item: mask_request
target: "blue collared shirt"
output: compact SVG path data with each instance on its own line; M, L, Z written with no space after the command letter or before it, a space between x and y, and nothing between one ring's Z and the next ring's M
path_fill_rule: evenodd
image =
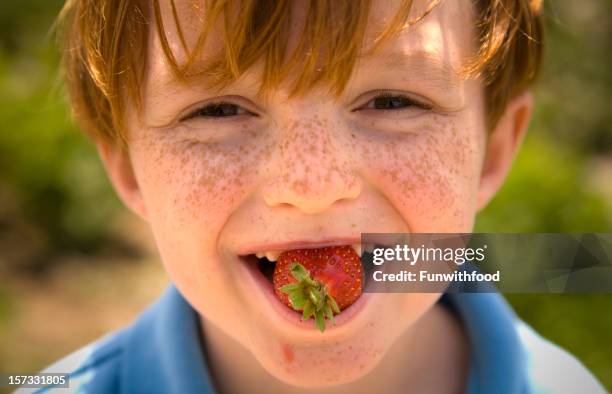
M70 389L50 388L17 392L36 392L129 393L183 393L216 393L205 359L199 333L199 320L196 313L174 286L170 285L163 295L130 326L96 341L49 367L44 372L70 373ZM477 294L444 294L442 301L455 311L465 327L471 345L471 357L466 392L470 394L491 393L501 394L552 393L577 393L592 394L605 393L604 389L579 361L561 349L542 338L517 318L502 296L496 293Z

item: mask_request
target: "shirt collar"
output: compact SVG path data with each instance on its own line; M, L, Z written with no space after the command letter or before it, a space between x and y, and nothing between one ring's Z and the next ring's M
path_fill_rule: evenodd
M122 360L121 388L125 394L138 392L157 393L214 393L212 382L204 359L199 332L199 320L196 313L180 294L174 286L170 285L160 299L154 304L139 318L126 337L125 355Z
M446 303L457 315L463 324L469 340L471 353L468 383L466 392L471 394L484 393L524 393L527 386L527 375L525 351L520 341L516 327L516 317L513 311L506 301L499 293L490 293L468 293L446 294L442 297L442 302Z

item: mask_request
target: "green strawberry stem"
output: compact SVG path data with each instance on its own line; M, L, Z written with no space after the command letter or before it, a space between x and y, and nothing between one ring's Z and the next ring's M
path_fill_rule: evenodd
M280 291L288 295L289 300L294 310L298 311L302 311L302 319L306 320L314 316L316 327L322 332L325 330L325 319L329 320L335 325L333 317L334 313L339 314L340 310L336 302L332 296L328 294L324 284L311 278L310 274L304 266L296 262L291 265L290 269L291 275L299 282L288 284L280 288Z

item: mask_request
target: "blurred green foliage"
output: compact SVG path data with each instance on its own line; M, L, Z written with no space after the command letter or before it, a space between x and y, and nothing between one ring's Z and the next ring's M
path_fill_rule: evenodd
M612 151L612 113L610 105L612 98L612 51L610 51L612 36L612 2L608 0L575 1L569 0L544 1L547 21L546 28L547 35L545 64L541 78L541 87L538 92L538 106L534 126L534 130L544 130L556 140L574 150L589 154L596 153L609 155Z
M610 196L606 196L591 186L589 170L586 157L567 145L560 143L544 133L533 129L519 154L502 190L479 216L475 231L487 232L609 232L612 227Z
M11 302L11 298L9 294L0 287L0 334L3 332L5 324L8 322L8 316L10 316L12 308Z
M74 127L65 104L58 71L58 57L49 29L63 2L58 0L3 0L0 10L0 199L0 259L10 266L43 269L60 253L93 252L122 244L113 234L110 220L119 208L93 147ZM612 50L612 2L605 0L577 1L546 1L547 34L545 62L537 92L537 108L530 132L505 185L495 199L477 218L476 231L503 232L573 232L588 231L611 232L612 226L610 180L600 174L600 162L612 169ZM586 363L608 387L612 389L612 323L611 319L612 299L611 295L589 296L513 295L508 297L522 317L544 335L570 350ZM0 323L9 311L10 295L0 292ZM26 252L10 255L11 247Z
M116 243L109 230L110 218L119 206L110 188L93 146L77 131L70 118L61 86L58 55L50 29L56 14L61 7L61 1L10 1L3 3L0 19L0 118L3 126L0 138L0 245L22 241L21 246L29 252L12 258L7 262L27 268L44 269L55 253L68 251L87 252L98 250L102 246Z

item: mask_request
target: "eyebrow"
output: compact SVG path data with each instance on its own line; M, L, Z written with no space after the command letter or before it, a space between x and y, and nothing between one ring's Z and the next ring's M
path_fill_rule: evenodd
M435 54L429 51L419 50L420 51L410 52L397 51L380 55L382 59L381 65L383 69L395 71L400 70L408 72L412 76L427 80L442 88L456 88L461 85L462 79L452 65Z
M180 78L172 72L168 72L164 78L155 79L151 85L150 94L153 99L157 99L182 92L186 86L199 85L204 90L212 93L216 90L212 88L204 88L202 87L210 85L212 80L205 74L201 72L197 72L193 75L188 75L183 79ZM193 66L193 70L202 70L208 63L209 59L197 61ZM248 85L253 82L249 80L242 82ZM247 74L247 78L253 78L252 74Z
M443 60L436 54L426 50L420 50L410 52L398 51L385 53L368 59L375 68L396 72L400 70L407 73L406 75L412 80L416 78L422 80L436 88L441 89L455 89L461 86L462 80L453 67L447 62ZM170 75L167 79L156 80L153 84L151 98L155 101L161 98L170 95L176 94L185 88L174 75ZM197 81L204 84L208 83L207 79L205 75L199 75L187 83Z

